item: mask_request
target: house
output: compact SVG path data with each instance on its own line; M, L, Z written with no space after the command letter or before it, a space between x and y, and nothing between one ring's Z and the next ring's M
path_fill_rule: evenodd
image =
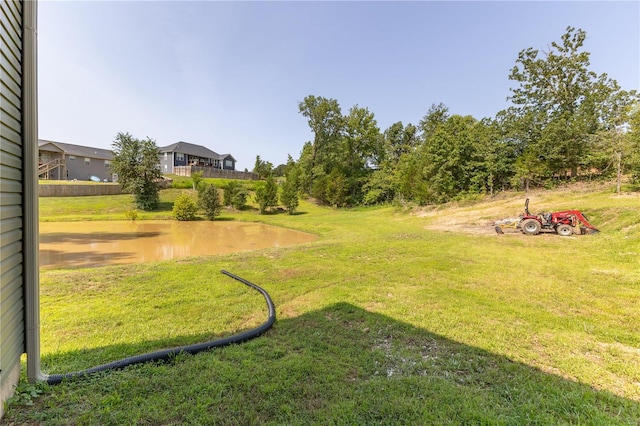
M37 132L37 20L37 1L0 0L0 38L2 42L2 71L0 75L0 93L2 100L0 121L0 230L0 418L3 413L5 401L15 392L15 387L20 377L21 356L26 353L26 371L29 381L40 380L44 377L40 369L38 230L38 195L37 168L38 149Z
M46 140L38 140L39 149L38 158L39 167L38 174L40 179L61 180L81 180L85 181L97 178L101 181L113 181L114 177L111 170L111 164L114 158L114 153L110 150L90 147Z
M176 174L176 167L187 167L191 166L209 168L213 169L234 171L236 161L231 154L219 154L203 146L202 146L181 141L164 147L159 148L160 152L160 167L163 174Z

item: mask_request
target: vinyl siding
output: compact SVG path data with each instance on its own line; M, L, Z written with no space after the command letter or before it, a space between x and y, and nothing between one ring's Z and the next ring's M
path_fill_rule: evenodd
M20 366L20 355L25 352L23 278L23 206L22 111L22 2L7 0L0 0L0 188L0 389L4 392L12 383L10 373Z
M65 155L65 162L67 170L67 176L62 179L74 180L75 179L85 181L89 180L91 176L97 176L102 181L106 180L110 182L112 181L112 169L105 166L105 159L101 159L89 157L90 159L90 164L86 164L84 156L75 156L75 160L70 160L69 155Z

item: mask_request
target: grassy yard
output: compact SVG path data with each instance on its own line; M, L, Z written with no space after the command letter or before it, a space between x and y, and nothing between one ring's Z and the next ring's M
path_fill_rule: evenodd
M21 384L16 402L10 405L4 421L8 424L514 424L639 424L640 410L640 194L631 192L617 197L609 186L530 193L532 211L580 208L602 232L594 236L559 237L555 235L526 236L516 233L494 234L490 222L521 212L525 194L505 194L495 199L408 212L389 207L338 211L302 202L297 215L258 215L254 209L222 213L225 220L259 221L319 234L319 241L296 247L277 248L222 256L89 269L51 269L41 273L42 366L48 374L76 371L144 352L213 339L255 326L267 318L262 297L219 273L223 268L266 288L276 304L278 321L267 334L250 342L192 356L182 355L167 363L140 365L54 386ZM41 220L123 219L131 206L130 196L40 199ZM160 210L139 218L170 217L172 201L179 190L165 190Z

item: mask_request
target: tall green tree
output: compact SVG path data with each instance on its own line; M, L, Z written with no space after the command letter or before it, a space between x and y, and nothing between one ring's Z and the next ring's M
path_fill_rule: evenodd
M479 187L484 186L485 190L492 196L497 192L511 188L515 172L515 163L518 156L518 147L512 140L504 136L501 126L496 120L490 119L483 119L475 128L475 132L476 147L478 156L481 160L482 164L478 166L482 173L474 173L473 182L483 182Z
M286 174L286 169L287 165L285 164L279 164L278 166L274 167L272 172L275 177L284 177Z
M364 187L382 156L382 138L373 113L366 108L355 106L351 108L346 116L342 115L340 107L336 100L313 96L308 96L299 105L300 113L305 116L314 135L314 139L305 145L298 162L299 176L299 183L305 191L320 201L339 206L350 204L360 204L364 195ZM340 184L339 196L334 190L328 188L337 184L331 181L330 175L337 177Z
M340 106L336 100L308 95L299 105L299 112L306 117L310 128L314 135L313 140L310 144L306 157L299 165L303 168L302 173L305 177L304 182L308 185L306 191L311 193L315 180L327 175L334 166L335 162L340 158L340 150L339 146L344 132L344 120Z
M616 191L620 194L623 174L627 171L633 171L634 167L634 159L635 149L633 141L633 134L629 132L630 122L611 129L602 130L593 135L591 140L593 149L593 154L590 163L597 167L601 175L608 177L614 175L616 179Z
M149 138L143 139L137 139L130 134L120 132L116 136L112 144L114 155L114 159L112 163L112 170L118 177L118 181L126 191L131 192L134 196L135 202L138 208L149 211L154 209L157 205L159 200L159 188L158 184L162 176L159 166L159 150L154 140Z
M424 164L428 161L422 149L415 152L402 154L398 161L397 167L394 170L393 180L396 194L396 200L401 204L414 202L420 205L427 204L430 199L428 178L425 172Z
M478 122L472 117L455 115L448 118L442 123L432 129L431 133L425 140L421 148L423 155L423 165L428 183L428 202L442 202L447 201L459 194L471 191L478 192L481 188L471 188L475 177L479 177L475 181L481 180L480 174L484 172L481 168L482 162L478 155L475 131Z
M418 128L410 123L404 126L402 122L396 122L386 129L380 137L372 165L373 169L363 187L364 195L363 204L376 204L392 202L400 192L399 170L402 158L414 154L419 142Z
M303 146L298 159L296 163L297 167L297 174L300 194L310 194L310 190L313 186L312 163L312 159L313 145L311 141L307 141Z
M421 135L423 140L429 139L441 125L445 123L450 116L449 109L445 104L441 103L436 104L432 104L427 113L422 119L419 124Z
M586 37L586 31L568 27L560 42L552 42L548 50L541 52L536 49L528 48L520 52L508 78L518 84L512 89L510 99L513 105L499 114L501 121L505 122L512 138L518 141L522 154L518 162L518 172L523 180L539 179L568 174L576 175L579 169L592 166L588 162L591 135L604 128L610 128L617 119L622 107L634 99L635 93L621 90L617 82L604 74L598 75L589 69L589 53L582 50Z
M350 109L349 114L344 118L345 126L341 147L341 155L336 161L333 167L339 169L346 182L348 198L347 203L352 205L360 204L363 194L363 187L373 172L372 167L379 156L378 151L381 144L382 137L373 113L366 108L362 108L356 105Z
M384 161L397 162L401 155L413 152L419 143L418 132L418 128L409 122L405 127L401 121L393 124L383 132L381 152L377 165L381 165Z
M471 116L449 115L447 106L434 103L420 123L420 143L412 154L403 154L398 172L402 197L420 203L439 203L470 194L494 193L497 187L505 188L512 177L516 152L515 146L502 136L501 129L496 121L489 119L477 120Z
M629 110L629 120L625 135L628 141L629 153L629 166L632 176L632 180L636 183L640 183L640 102L638 102Z
M270 162L262 160L258 154L255 162L253 172L258 174L260 179L265 179L269 176L273 174L273 164Z

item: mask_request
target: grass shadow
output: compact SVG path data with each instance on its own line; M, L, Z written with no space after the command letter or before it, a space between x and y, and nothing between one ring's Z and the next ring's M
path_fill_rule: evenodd
M39 251L40 268L47 268L51 267L60 268L90 268L101 267L116 263L123 263L117 261L124 260L127 264L126 260L136 258L137 254L130 252L111 252L107 253L96 251L70 252L64 251L43 249Z
M437 424L635 424L640 416L640 403L554 375L490 352L454 341L434 333L346 303L339 303L294 318L281 320L264 336L241 345L234 345L193 356L180 356L170 363L141 365L103 374L97 378L65 383L49 389L30 407L11 407L7 414L8 422L47 418L53 423L73 422L80 419L85 423L124 422L143 419L145 423L238 424ZM61 372L67 368L86 368L122 357L175 344L192 344L211 336L183 336L174 339L130 345L120 345L44 356L43 366Z
M155 212L171 212L173 209L174 202L172 201L159 201L156 206L157 207L151 211Z
M239 211L248 212L258 212L259 210L259 208L257 207L245 204Z
M66 243L81 244L110 242L117 240L132 240L146 238L153 238L157 237L162 233L157 231L149 231L145 232L141 231L127 232L80 232L76 233L60 232L44 233L39 235L39 242L42 244L47 244L52 243L59 244Z
M276 209L266 211L263 215L279 215L292 216L305 215L309 213L307 212L302 212L294 211L293 213L289 213L287 209L280 207L274 208Z
M219 216L215 218L213 222L226 222L239 221L236 218L228 216Z

